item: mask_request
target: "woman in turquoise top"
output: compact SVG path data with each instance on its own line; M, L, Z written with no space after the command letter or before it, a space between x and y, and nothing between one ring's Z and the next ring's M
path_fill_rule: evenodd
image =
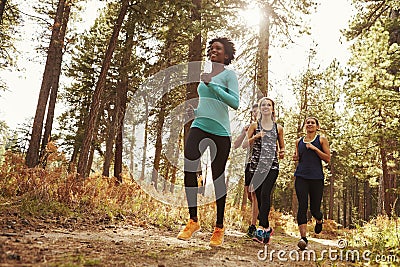
M197 198L198 186L196 174L200 161L200 157L209 146L212 161L211 166L216 198L217 214L216 225L210 241L210 246L218 246L222 245L224 234L223 220L226 199L225 168L231 146L231 135L228 108L238 109L239 105L239 93L237 76L234 71L225 68L234 58L235 49L233 44L228 38L215 38L210 41L208 47L207 54L212 64L212 71L209 73L203 73L198 88L199 101L198 108L194 110L195 118L191 126L185 146L185 159L184 163L185 173L184 181L187 200L189 208L190 219L185 228L178 235L178 239L187 240L191 238L192 234L200 229L197 214Z

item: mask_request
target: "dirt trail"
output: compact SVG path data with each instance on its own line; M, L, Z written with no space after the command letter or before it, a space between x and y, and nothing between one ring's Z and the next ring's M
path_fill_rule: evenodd
M223 246L218 248L209 247L210 232L203 230L199 232L189 241L183 241L176 239L177 231L165 230L153 227L141 227L125 222L117 225L101 224L92 225L83 221L30 221L5 218L1 219L0 242L0 266L266 266L331 266L331 262L326 259L319 261L301 259L301 253L296 249L297 238L276 231L268 247L245 238L243 233L227 229ZM323 249L335 248L336 241L311 239L309 248L320 252ZM287 251L280 261L278 257L278 250ZM349 266L349 262L335 262L336 266ZM296 255L300 256L298 261L292 260ZM288 253L292 253L290 258ZM321 255L317 253L317 258Z

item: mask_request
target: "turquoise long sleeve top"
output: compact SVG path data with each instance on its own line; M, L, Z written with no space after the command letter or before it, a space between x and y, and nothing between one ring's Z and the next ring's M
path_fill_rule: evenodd
M228 106L236 110L239 106L239 92L237 75L233 70L225 69L225 70L213 77L212 76L211 82L207 85L203 82L199 83L198 89L199 100L198 107L195 111L195 118L191 126L192 127L196 127L206 132L219 136L231 136L230 123L228 110Z

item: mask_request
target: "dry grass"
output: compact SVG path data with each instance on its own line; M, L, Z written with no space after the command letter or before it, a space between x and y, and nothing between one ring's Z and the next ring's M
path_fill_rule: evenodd
M47 169L37 168L30 169L25 167L22 155L6 153L3 163L0 167L0 198L7 203L18 202L18 212L27 216L33 216L90 217L97 221L105 218L111 222L127 219L138 225L144 226L149 225L171 229L178 229L187 222L189 216L187 208L170 206L160 202L144 192L137 183L127 176L122 184L116 183L116 179L94 175L83 180L76 179L74 174L67 173L67 163L62 156L57 154L48 158ZM241 231L246 231L250 221L250 205L244 213L237 207L232 204L234 202L228 196L224 222L227 227ZM216 213L215 202L198 207L202 227L206 230L211 230L215 224ZM270 216L272 226L284 228L293 227L294 222L290 215L280 213L272 209Z

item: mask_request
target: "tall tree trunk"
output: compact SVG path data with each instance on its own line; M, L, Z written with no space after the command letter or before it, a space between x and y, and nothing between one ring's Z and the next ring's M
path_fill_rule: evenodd
M1 0L0 3L0 25L2 25L3 17L5 9L6 3L7 5L7 0Z
M269 67L268 65L269 57L270 35L270 17L272 8L268 2L264 2L265 4L261 7L262 17L260 24L259 33L258 55L257 60L257 86L262 95L257 95L258 99L264 96L268 96L268 71Z
M392 149L391 150L387 155L387 160L388 162L392 162L394 164L389 164L387 165L388 169L388 185L389 187L388 194L389 204L390 202L391 215L396 215L396 194L394 191L397 187L397 174L398 168L397 160L394 154L397 151ZM388 145L388 148L397 148L398 146L398 141L396 140L389 140L387 141Z
M360 211L361 213L360 205L359 188L359 182L357 178L354 179L355 185L353 188L353 198L354 208L357 208L357 217L355 217L353 213L350 216L356 220L358 220L360 217Z
M90 167L87 169L85 175L84 173L84 177L89 177L91 170L92 163L94 158L95 148L95 147L93 144L90 148L88 159L89 165Z
M172 172L170 182L171 180L170 188L170 192L173 193L176 180L176 176L177 170L178 160L180 153L180 149L182 146L182 142L183 138L182 131L180 131L178 139L178 145L175 147L173 160L172 163ZM177 120L180 121L180 119Z
M131 132L130 145L129 149L130 153L129 152L130 160L130 165L129 169L131 174L131 178L137 177L136 178L136 179L140 177L137 174L136 166L134 162L135 158L134 150L135 148L135 142L136 128L134 125L133 128ZM122 133L121 134L122 136ZM118 136L117 137L118 139ZM122 144L122 141L121 142Z
M186 101L198 98L197 89L198 83L190 83L190 81L200 80L201 67L200 64L189 64L195 61L200 62L202 59L202 51L201 32L199 32L194 38L192 42L190 43L189 48L189 53L188 58L189 62L188 77L189 82L186 87ZM191 19L193 23L197 23L201 21L201 15L199 11L201 8L201 0L192 0L193 6L191 10ZM186 141L192 121L190 121L185 124L184 129L184 140Z
M76 166L80 149L82 144L82 136L84 132L84 128L87 124L88 118L88 116L79 116L78 128L75 134L74 139L73 148L73 152L70 159L68 168L69 172L74 171L76 171ZM86 110L90 109L89 108L88 106Z
M73 152L70 159L68 166L68 172L72 172L75 171L75 166L78 155L78 153L79 147L77 143L76 142L73 146Z
M111 112L110 110L111 115L110 119L108 123L108 130L106 142L106 148L104 157L103 170L102 175L106 177L109 177L109 172L111 164L113 153L113 146L115 138L116 130L116 109L114 108ZM112 97L115 98L115 95Z
M145 170L147 153L148 139L148 119L149 119L147 115L146 118L144 133L143 150L142 158L141 171L140 180L144 180L145 176ZM146 96L144 94L143 96L145 105L145 109L146 113L144 114L148 114L149 108L147 102Z
M169 128L170 133L169 136L166 148L165 158L166 162L166 170L167 174L165 176L165 182L169 176L170 177L169 182L170 180L169 188L165 188L165 190L171 190L172 183L175 183L176 167L178 163L179 150L180 148L181 130L180 126L182 119L182 115L178 113L179 114L171 114L172 121Z
M378 192L377 209L377 213L383 215L385 215L385 209L384 194L385 196L384 187L384 179L382 174L379 178Z
M364 210L364 221L369 221L370 217L372 213L372 192L368 180L365 180L364 183L364 201L365 205Z
M125 47L120 69L121 76L121 80L119 85L117 88L116 107L117 113L117 120L116 118L117 126L117 133L115 143L114 173L114 175L121 184L122 182L122 166L123 144L123 137L124 121L126 109L127 102L128 84L128 76L127 67L131 60L132 54L132 49L134 45L133 38L135 32L127 30Z
M51 86L50 99L48 105L45 127L43 136L42 141L40 154L42 154L46 148L47 144L50 140L53 122L54 118L55 108L57 97L59 85L59 81L61 73L61 67L63 55L64 41L67 29L71 8L71 1L66 1L64 9L62 23L59 35L58 41L55 45L55 60L53 72L52 77L52 82Z
M53 83L53 72L55 68L55 62L57 59L57 45L59 45L59 38L60 34L61 26L63 22L63 16L65 5L66 0L60 0L58 3L56 14L54 21L49 47L42 82L37 105L36 111L32 128L31 138L26 156L25 162L28 167L31 168L35 167L39 161L39 155L40 143L42 132L44 116L50 92L50 89Z
M168 188L167 190L167 185L170 169L171 165L169 161L167 160L166 159L165 175L163 181L163 188L162 192L167 192Z
M383 146L385 146L385 142L382 136L381 138L380 149L380 153L382 164L382 176L383 184L382 182L383 203L383 208L382 212L387 215L390 216L391 212L391 207L392 205L390 195L390 178L388 170L387 157L387 149Z
M156 190L158 189L158 185L159 169L161 157L162 147L162 129L164 125L165 116L166 110L165 111L165 106L168 101L168 93L166 92L168 87L170 77L169 76L165 78L163 89L164 94L163 94L161 102L160 101L161 108L158 114L157 115L156 137L155 150L153 166L152 179L153 186L154 186Z
M353 227L353 221L352 214L353 209L353 205L352 201L353 201L354 188L352 184L351 186L348 190L350 191L347 193L348 207L348 223L349 227Z
M390 34L389 45L391 45L394 43L396 43L400 45L400 27L393 27L391 32L388 34ZM392 8L389 16L392 21L392 23L398 23L398 21L400 18L400 10Z
M85 130L84 138L81 149L80 156L78 162L77 171L80 176L84 176L87 172L89 167L88 164L88 155L93 138L94 132L94 128L96 128L97 121L98 115L100 109L101 99L104 91L107 73L111 63L112 56L118 40L118 36L125 16L127 12L129 4L129 0L122 0L122 2L118 17L114 27L113 31L105 56L102 66L98 82L97 82L92 101L89 113L89 120Z

